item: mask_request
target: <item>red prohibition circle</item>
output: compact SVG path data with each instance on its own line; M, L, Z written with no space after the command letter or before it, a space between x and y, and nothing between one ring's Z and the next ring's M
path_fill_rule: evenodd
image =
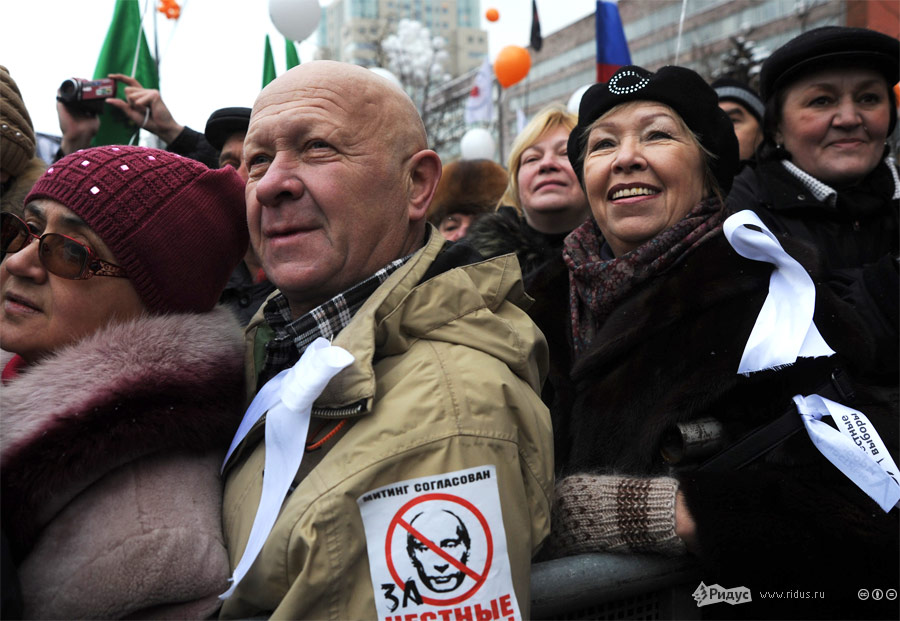
M492 535L489 525L481 512L470 502L460 497L442 493L430 493L411 500L402 506L391 520L387 533L385 544L385 550L388 569L397 586L402 590L405 586L394 566L391 549L393 534L403 514L416 505L431 500L442 500L458 504L466 508L477 518L485 532L487 543L487 554L484 568L475 584L464 594L447 600L443 600L422 596L422 601L427 604L437 606L447 606L457 604L471 597L484 584L491 566L493 554L493 546Z

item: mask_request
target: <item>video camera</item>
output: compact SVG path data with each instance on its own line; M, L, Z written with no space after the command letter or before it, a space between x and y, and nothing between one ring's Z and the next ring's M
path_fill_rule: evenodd
M103 112L105 100L116 95L116 80L109 78L94 80L88 80L77 78L69 78L62 83L58 90L57 100L66 105L71 111L90 116L96 116Z

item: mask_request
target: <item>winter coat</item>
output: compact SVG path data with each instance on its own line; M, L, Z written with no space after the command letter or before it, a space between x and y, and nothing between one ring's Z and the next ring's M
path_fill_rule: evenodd
M868 181L879 188L884 196L869 194L851 204L831 206L816 199L800 180L790 173L780 161L768 161L755 167L746 167L736 178L727 199L727 210L732 213L745 209L753 210L773 233L804 241L818 250L828 271L860 267L877 262L885 255L897 256L900 241L898 199L890 198L895 188L895 182L886 162L882 162L869 176Z
M171 143L167 145L166 150L201 162L210 168L214 169L219 167L219 150L214 147L209 143L204 134L186 126Z
M509 253L515 253L519 261L526 283L534 270L550 259L561 255L563 243L566 234L543 234L530 227L514 207L505 206L492 213L481 216L472 224L463 240L477 250L486 259Z
M767 294L771 265L740 258L720 234L663 274L650 279L624 301L598 330L590 348L573 363L569 376L558 368L568 363L568 352L551 352L558 380L556 392L570 396L554 406L558 476L579 472L655 476L673 473L659 454L663 437L677 423L712 417L721 422L731 442L788 411L793 395L815 393L838 366L850 374L858 397L850 405L868 416L897 460L897 385L876 388L862 381L872 360L872 338L858 325L855 313L816 278L815 324L838 356L799 360L790 367L743 376L736 373L743 350ZM885 602L859 602L856 590L876 584L897 585L898 531L897 508L886 514L816 450L803 429L746 469L715 472L696 471L695 464L673 470L695 522L705 583L727 587L748 586L756 603L714 613L759 618L817 618L846 615L855 609L856 618L874 618L888 613ZM825 591L824 601L760 602L760 590ZM541 328L570 322L566 302L536 308L535 318ZM785 242L785 249L805 265L816 264L812 250ZM556 282L566 268L560 260L555 266L556 280L545 274L544 283ZM536 290L539 300L552 297Z
M513 256L453 268L462 246L446 243L433 227L427 244L382 284L332 342L352 353L356 361L333 380L315 403L311 428L323 419L350 416L349 430L320 451L306 453L291 491L258 558L221 611L221 618L243 618L273 613L273 618L308 619L376 619L376 597L382 604L401 593L388 579L376 593L369 570L386 559L368 554L365 526L357 500L376 489L412 479L455 472L472 467L495 467L501 515L488 520L495 531L503 527L515 596L524 617L528 619L530 559L548 533L553 457L549 413L537 395L546 372L546 341L522 309L527 303L518 266ZM262 421L248 435L226 467L224 523L233 567L245 547L261 493L264 453ZM263 335L260 312L248 328L249 379L257 377L253 353L257 334ZM415 612L405 601L395 614ZM385 548L383 538L373 538L379 551ZM470 500L487 514L487 508L476 498ZM452 487L453 493L465 494L465 488Z
M246 326L266 299L275 289L275 285L265 279L255 283L245 262L241 261L232 273L219 299L220 303L228 306L237 317L242 326Z
M827 272L824 278L838 295L854 307L877 341L876 357L886 376L895 377L899 370L890 361L896 357L900 323L900 280L897 263L900 234L897 181L891 171L893 164L885 160L861 184L868 189L832 206L817 200L803 184L778 161L765 162L755 168L747 167L736 179L727 200L727 210L732 213L745 209L753 210L774 234L805 242L817 249Z
M25 368L20 375L3 385L0 424L3 527L18 561L26 618L52 619L95 618L206 618L218 609L217 596L226 589L229 570L221 526L221 460L242 413L244 393L240 328L229 310L220 308L208 313L147 316L108 327Z

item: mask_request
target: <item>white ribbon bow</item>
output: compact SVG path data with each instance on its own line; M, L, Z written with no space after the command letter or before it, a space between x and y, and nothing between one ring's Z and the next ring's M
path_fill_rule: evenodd
M814 394L807 397L798 395L793 398L810 438L819 451L833 464L881 507L887 513L900 501L900 485L897 467L877 432L865 415L846 406ZM825 416L831 416L837 425L838 431L820 420Z
M743 210L725 219L723 228L725 236L737 253L748 259L770 263L776 266L770 277L769 292L746 344L737 373L745 374L792 364L800 357L830 356L835 353L824 340L813 321L816 294L814 283L804 268L783 249L775 237L752 211ZM754 230L746 225L754 225L761 230Z
M223 466L249 431L264 413L268 412L265 427L265 464L261 497L245 550L234 571L229 589L219 597L224 600L231 595L258 555L274 525L288 491L303 458L312 405L335 375L353 362L354 357L344 349L330 345L326 339L320 337L310 344L294 367L281 372L264 385L248 408L228 451Z

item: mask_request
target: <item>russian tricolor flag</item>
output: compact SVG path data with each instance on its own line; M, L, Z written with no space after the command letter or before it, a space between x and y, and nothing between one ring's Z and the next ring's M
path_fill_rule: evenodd
M596 16L595 20L596 32L596 54L597 82L607 82L620 67L631 64L631 59L616 0L597 0L596 5Z

